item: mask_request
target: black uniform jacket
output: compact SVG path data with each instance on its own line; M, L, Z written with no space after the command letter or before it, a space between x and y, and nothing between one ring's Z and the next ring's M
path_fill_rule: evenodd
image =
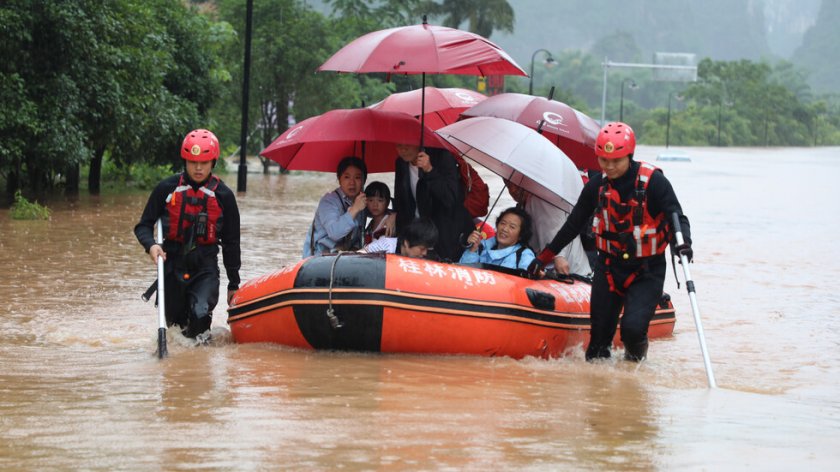
M222 210L223 223L218 243L222 246L223 260L229 282L227 290L237 290L240 283L239 271L241 264L240 239L240 216L234 193L224 182L221 181L215 191L216 198ZM177 174L161 181L152 192L142 214L139 222L134 229L134 233L146 252L155 244L154 231L154 224L160 218L168 218L168 212L166 208L166 199L177 187L182 174ZM202 256L215 257L218 253L218 246L199 246L203 252ZM183 175L186 183L196 189L201 185L194 182L184 173ZM167 243L167 247L172 247L171 243ZM171 254L167 252L167 260Z
M464 249L460 239L466 239L473 228L472 219L463 205L464 193L455 159L446 150L437 148L427 148L426 152L430 157L432 169L428 174L420 170L416 191L417 197L415 201L410 188L409 163L397 156L396 161L394 200L394 208L397 213L397 233L415 218L415 210L419 209L420 217L429 217L438 228L439 238L435 251L441 260L458 261Z
M577 202L565 224L561 228L548 247L552 252L557 253L576 237L581 229L590 224L590 218L597 208L600 189L604 182L603 173L599 173L591 178L583 188ZM685 242L691 243L689 221L682 211L680 204L670 183L661 171L657 171L652 174L646 191L648 210L651 216L655 218L663 212L670 223L673 212L677 212L680 218L681 228ZM631 166L625 174L612 182L613 187L618 191L622 201L628 201L635 190L635 184L640 164L635 161L631 161Z

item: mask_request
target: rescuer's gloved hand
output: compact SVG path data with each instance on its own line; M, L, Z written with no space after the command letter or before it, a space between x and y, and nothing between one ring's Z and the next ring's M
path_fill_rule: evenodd
M693 262L693 250L690 243L686 242L682 244L674 246L674 252L682 256L685 256L689 263Z
M536 278L542 272L544 268L549 262L553 262L556 254L548 248L545 248L529 265L527 271L530 277Z

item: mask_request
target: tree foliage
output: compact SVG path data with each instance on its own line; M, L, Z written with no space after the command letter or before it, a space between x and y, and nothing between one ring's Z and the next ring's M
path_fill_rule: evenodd
M610 68L608 77L606 117L608 121L618 119L621 106L621 84L637 83L636 88L624 87L623 117L635 130L642 143L657 144L706 145L743 146L796 146L840 144L837 138L838 101L830 96L815 94L808 84L807 73L788 62L716 61L706 57L698 65L698 82L656 82L650 70ZM560 94L554 97L567 97L572 105L596 119L600 118L603 89L603 71L601 60L592 55L578 51L563 51L552 55L556 61L551 68L534 67L534 94L545 96L551 86L559 86ZM527 91L527 78L512 83L512 91ZM672 97L669 138L668 133L668 95Z
M186 130L209 126L233 149L239 137L245 16L245 1L227 0L185 3L179 0L6 0L0 8L0 122L0 179L5 185L8 199L20 188L30 195L42 193L59 184L71 189L79 186L80 169L88 168L88 189L98 191L101 172L124 177L132 167L147 169L180 164L178 146ZM254 4L249 122L255 137L251 153L259 150L287 128L290 120L300 120L332 109L369 105L391 93L420 88L421 76L316 72L317 66L347 43L370 31L419 23L427 13L430 23L466 28L488 38L495 31L510 31L514 14L507 1L389 0L331 0L332 15L316 12L303 0L262 0ZM651 72L638 69L608 71L606 119L617 119L620 108L644 144L663 144L667 138L676 145L798 146L840 144L840 99L811 90L806 71L786 62L717 61L705 58L699 65L697 83L654 82ZM539 66L531 79L509 79L507 91L525 91L532 80L535 94L545 96L553 85L555 97L594 117L600 117L604 75L599 56L576 50L553 51L554 67ZM643 47L624 32L593 45L599 53L635 61ZM425 84L441 87L474 87L475 76L429 75ZM622 85L632 80L638 87L624 89L624 101L620 100ZM674 98L669 114L668 98Z
M212 51L212 29L207 19L189 10L178 0L80 0L73 2L55 2L47 0L11 0L0 6L3 33L0 37L0 49L6 59L0 67L0 93L3 97L0 126L0 169L10 194L21 187L38 193L51 188L65 176L70 187L77 185L80 164L90 164L88 187L92 193L98 192L101 163L106 153L121 166L140 161L176 162L178 145L186 128L203 124L212 97L218 90L220 64Z

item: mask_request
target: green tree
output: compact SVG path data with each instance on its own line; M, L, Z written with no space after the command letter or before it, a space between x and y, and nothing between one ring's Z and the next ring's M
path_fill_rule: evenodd
M489 39L495 30L512 32L515 18L513 9L507 0L442 0L442 2L428 1L425 7L434 18L442 18L444 26L457 28L466 23L468 30Z
M78 189L80 164L90 163L88 186L92 193L99 193L102 161L107 154L122 166L139 161L166 161L168 156L177 156L177 145L187 127L200 123L214 93L213 57L208 49L208 21L188 10L177 0L81 0L74 2L55 2L44 0L11 0L0 7L4 34L0 38L0 49L7 59L0 67L1 96L10 98L3 101L0 134L4 143L0 149L0 170L6 179L8 194L23 186L36 194L49 189L63 176L70 192Z
M294 0L268 0L255 3L253 16L251 84L249 123L254 123L258 131L260 149L270 144L272 140L288 128L289 117L298 121L332 109L359 106L364 89L369 86L374 89L385 87L380 81L354 75L315 71L321 64L344 44L344 39L335 33L342 30L336 19L329 19ZM242 2L234 0L219 1L219 14L239 31L244 31L245 8ZM229 110L240 106L238 99L242 80L241 64L231 66L234 77L231 86L231 95L238 98L225 104ZM229 62L234 65L242 56L242 43L228 50ZM269 162L263 159L264 170Z
M4 59L0 68L2 104L0 128L3 173L7 184L7 196L11 197L19 188L27 188L34 193L41 193L52 186L55 176L67 162L79 162L87 156L87 149L82 138L82 128L74 116L80 109L80 92L72 70L75 57L79 56L78 46L83 42L74 28L74 21L79 15L79 7L69 2L59 3L18 0L12 0L0 6L0 18L4 33L0 38L0 46Z
M121 90L111 107L113 115L104 120L107 138L95 146L89 174L89 190L98 190L99 168L106 149L118 165L130 165L136 162L179 164L179 146L185 132L195 127L212 127L207 118L207 113L215 98L222 90L221 85L229 76L216 55L219 45L231 40L233 32L229 26L215 23L195 10L186 8L180 2L169 0L155 0L143 2L128 2L122 11L108 16L117 20L119 30L114 32L113 53L118 59L106 62L98 69L104 74L114 74L112 82ZM94 127L102 123L98 116L88 122Z

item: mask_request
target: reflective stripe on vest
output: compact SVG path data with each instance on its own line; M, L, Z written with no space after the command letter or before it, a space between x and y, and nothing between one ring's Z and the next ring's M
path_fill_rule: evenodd
M640 258L664 253L668 243L668 220L661 214L654 218L649 214L647 202L647 190L652 174L659 169L653 165L642 162L639 168L632 196L625 203L604 174L604 182L599 190L598 205L593 219L592 228L596 238L596 246L598 250L623 259Z

